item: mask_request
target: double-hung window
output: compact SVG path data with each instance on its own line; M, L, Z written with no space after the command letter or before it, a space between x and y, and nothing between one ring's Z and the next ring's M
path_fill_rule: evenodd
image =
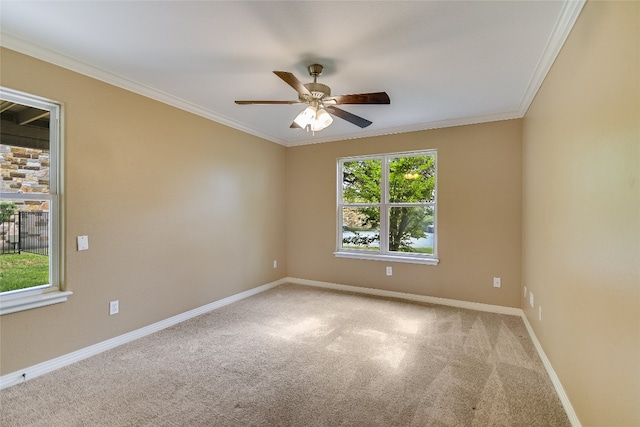
M380 259L403 262L430 264L437 264L436 179L437 166L435 149L422 151L342 158L338 161L337 217L337 248L335 255L339 257L367 259Z
M65 301L70 293L60 289L60 276L62 263L60 190L61 186L60 161L61 157L60 104L10 89L0 88L0 301L0 315Z

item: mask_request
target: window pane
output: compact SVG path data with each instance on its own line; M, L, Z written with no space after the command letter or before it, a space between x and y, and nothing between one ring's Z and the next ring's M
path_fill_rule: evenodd
M0 192L4 193L4 200L0 201L0 292L46 286L50 286L52 281L49 250L52 237L50 197L51 192L51 165L56 162L51 158L50 111L18 102L11 94L6 100L3 93L0 131Z
M1 115L0 163L2 164L2 181L0 185L0 192L29 193L49 193L50 174L50 146L49 111L4 100L0 100L3 107Z
M434 202L435 194L435 156L431 155L418 156L400 157L391 159L389 163L389 201L397 203L415 203Z
M50 235L49 212L40 209L48 206L48 201L18 200L0 202L0 292L15 290L50 284L49 269L49 241Z
M380 227L379 229L380 209L377 207L368 207L364 208L343 208L342 213L343 224L342 229L342 248L347 249L380 250Z
M389 251L402 252L411 252L427 254L433 254L434 246L433 228L434 224L434 207L393 207L389 209Z
M343 198L343 203L379 203L381 199L381 191L380 187L381 177L381 161L376 159L367 159L367 160L344 162L342 170L343 178L342 186Z

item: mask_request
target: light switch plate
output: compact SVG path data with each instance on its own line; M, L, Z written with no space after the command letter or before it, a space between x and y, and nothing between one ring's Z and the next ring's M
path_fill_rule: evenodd
M89 249L88 236L77 236L77 245L78 251L87 250Z

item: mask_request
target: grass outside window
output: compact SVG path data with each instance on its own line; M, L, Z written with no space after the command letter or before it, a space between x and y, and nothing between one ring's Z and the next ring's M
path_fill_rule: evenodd
M0 292L4 292L9 291L28 288L49 283L49 257L45 255L40 255L23 252L19 254L6 254L0 255Z

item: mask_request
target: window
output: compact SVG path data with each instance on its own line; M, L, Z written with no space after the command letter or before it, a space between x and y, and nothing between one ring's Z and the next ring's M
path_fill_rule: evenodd
M334 254L339 257L366 259L384 259L402 262L437 264L436 241L436 150L345 158L338 160L337 250Z
M4 88L0 88L0 255L0 315L65 301L70 292L63 292L60 288L61 246L60 241L60 134L60 105L41 98Z

